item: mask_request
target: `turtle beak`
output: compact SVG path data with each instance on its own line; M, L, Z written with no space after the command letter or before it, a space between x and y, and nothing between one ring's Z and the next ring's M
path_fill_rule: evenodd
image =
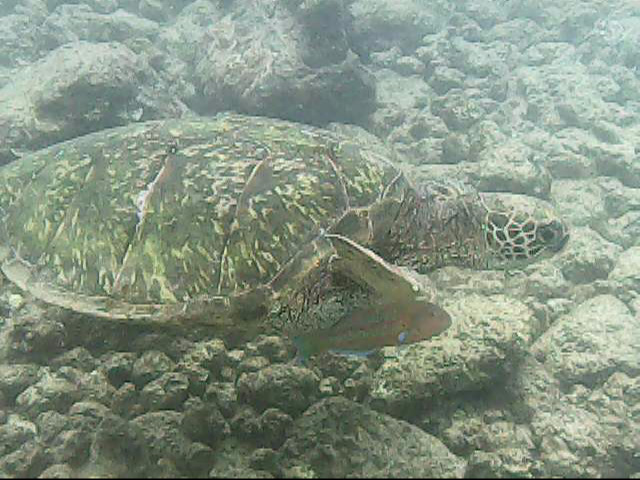
M544 244L544 248L549 252L556 253L562 250L567 243L569 238L569 232L565 223L556 219L554 219L545 225L541 225L538 231L540 241Z
M568 231L565 227L560 238L556 243L552 245L551 250L555 253L559 252L560 251L564 248L568 241L570 236Z

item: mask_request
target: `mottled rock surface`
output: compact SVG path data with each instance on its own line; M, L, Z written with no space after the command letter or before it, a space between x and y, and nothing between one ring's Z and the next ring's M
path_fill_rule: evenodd
M243 344L227 345L210 329L110 323L48 307L0 277L0 477L228 477L273 478L310 476L589 477L640 477L640 325L640 56L640 12L636 1L543 1L299 0L273 1L229 0L10 0L0 1L0 164L16 160L33 150L95 130L137 121L215 113L227 109L330 126L369 145L392 144L398 156L382 145L378 152L406 165L412 181L439 178L464 180L482 191L525 194L551 203L570 224L571 238L562 254L522 269L474 271L449 266L418 279L453 316L453 327L436 338L400 349L387 348L367 358L321 355L302 366L292 363L295 349L287 337L265 336Z
M230 109L248 113L267 114L313 124L324 124L335 119L355 124L374 110L375 84L372 77L349 47L346 31L349 27L349 16L342 0L330 0L323 2L253 3L250 8L235 2L229 5L222 17L210 30L206 53L197 63L195 75L209 109L214 111Z
M530 309L525 305L514 299L500 295L485 297L477 295L465 295L453 302L447 302L446 307L453 317L453 325L442 334L425 342L400 349L386 349L381 365L374 373L369 400L374 407L403 417L428 407L440 399L457 392L481 389L503 378L517 367L520 360L525 356L529 346L534 340L538 323Z
M283 448L285 475L295 475L304 472L308 475L329 478L345 478L348 474L363 477L460 477L464 474L465 462L452 454L440 441L408 423L371 410L359 404L337 397L323 400L309 408L294 424L290 435Z
M559 319L536 343L532 349L533 353L560 382L569 385L579 384L588 387L597 385L616 371L637 377L640 373L640 356L638 356L638 338L640 338L640 319L631 313L628 307L615 297L608 295L601 295L586 301L569 314Z
M127 111L135 109L136 86L143 76L145 69L136 56L130 49L117 42L97 43L76 42L66 44L53 51L37 62L20 71L9 84L0 89L0 136L3 146L0 160L6 161L11 158L10 148L25 149L37 149L53 143L73 138L88 132L121 124L131 120Z

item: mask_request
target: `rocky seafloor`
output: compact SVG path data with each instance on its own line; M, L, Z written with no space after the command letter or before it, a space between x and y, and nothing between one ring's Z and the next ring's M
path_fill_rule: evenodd
M526 194L550 201L571 226L571 240L561 254L520 271L477 271L448 267L429 275L440 303L453 315L453 327L434 339L400 349L386 348L369 358L321 356L303 366L293 363L294 350L288 339L266 335L242 345L228 346L207 328L171 329L131 326L84 317L40 304L3 279L0 292L0 477L143 476L346 477L350 476L465 477L620 476L640 479L640 5L636 1L340 0L94 0L80 3L57 0L4 0L0 5L0 163L14 161L24 153L98 129L144 120L232 110L322 125L350 123L353 135L374 134L391 144L425 178L447 176L467 181L481 190Z

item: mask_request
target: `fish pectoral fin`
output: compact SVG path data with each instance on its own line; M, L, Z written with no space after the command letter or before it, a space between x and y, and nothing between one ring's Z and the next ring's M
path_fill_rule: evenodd
M392 298L396 299L409 298L413 299L421 290L419 283L405 273L398 267L389 263L374 252L346 237L335 234L327 234L326 236L331 242L339 257L332 264L332 268L349 277L359 283L367 285L383 298Z

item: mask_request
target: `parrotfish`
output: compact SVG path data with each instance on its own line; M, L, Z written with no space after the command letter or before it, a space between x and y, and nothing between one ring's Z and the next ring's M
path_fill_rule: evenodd
M384 346L397 346L406 345L428 339L446 330L451 324L451 318L447 312L435 304L418 300L404 300L400 301L388 301L381 304L359 307L346 315L331 327L305 333L293 337L293 342L297 349L298 360L304 362L311 356L328 351L340 354L366 356Z

